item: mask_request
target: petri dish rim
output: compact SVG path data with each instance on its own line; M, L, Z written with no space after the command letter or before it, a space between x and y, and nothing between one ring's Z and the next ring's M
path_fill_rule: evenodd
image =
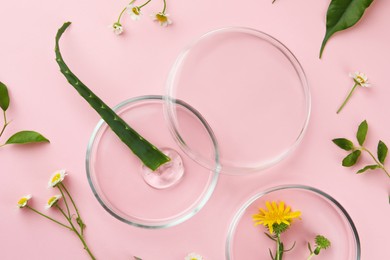
M170 129L177 143L187 155L204 167L211 169L215 167L214 163L207 159L201 157L192 151L191 147L187 145L179 130L177 118L175 116L175 79L180 70L181 65L185 62L186 58L193 48L203 41L220 34L227 33L242 33L258 37L260 39L265 41L280 51L287 59L291 64L299 78L304 97L305 118L298 135L293 143L284 151L273 158L266 161L259 162L256 166L247 166L243 165L239 166L225 165L222 159L219 160L219 167L221 167L221 173L225 174L238 175L244 173L254 173L268 168L276 164L284 159L295 150L302 140L308 126L311 112L311 96L309 87L305 73L300 63L293 53L281 42L272 36L259 30L247 27L230 26L232 27L225 27L213 30L206 33L196 39L180 52L169 73L166 83L166 89L165 104L164 108Z
M116 219L127 224L137 227L148 229L162 229L172 227L182 223L186 221L198 213L205 205L210 198L214 191L220 175L220 167L216 167L212 172L212 176L209 182L209 185L202 198L198 201L196 206L186 214L182 216L176 217L169 221L161 224L145 224L130 220L122 216L104 202L104 200L97 190L93 181L92 173L90 168L92 151L98 135L103 126L107 126L104 120L100 119L94 129L88 142L86 154L86 160L85 162L87 179L93 193L101 206L111 215ZM150 100L154 101L157 100L164 102L164 97L160 95L147 95L130 98L125 100L113 107L113 111L117 111L129 104ZM200 120L209 134L215 149L216 147L216 143L214 135L209 127L205 122L204 118L200 114L200 113L183 101L179 100L176 100L177 104L182 106L195 115L198 120ZM218 154L216 149L215 158L217 166L218 164Z
M260 198L270 193L282 190L293 189L308 191L320 196L326 199L338 209L342 214L349 226L354 238L354 242L356 249L355 253L356 257L356 260L361 260L361 245L359 236L355 225L352 219L348 213L342 205L338 201L328 194L316 188L310 186L295 184L289 185L283 185L270 188L253 196L249 199L242 205L234 216L228 230L225 246L225 252L226 260L233 260L233 256L231 256L231 252L232 242L236 228L241 218L250 205L255 201Z

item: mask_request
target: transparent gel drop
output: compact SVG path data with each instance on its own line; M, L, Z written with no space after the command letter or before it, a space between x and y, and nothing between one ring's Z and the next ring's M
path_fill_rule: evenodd
M175 150L168 148L162 148L161 151L166 155L172 159L168 162L162 165L155 171L153 171L143 164L141 172L144 179L147 184L154 188L159 189L164 189L169 188L173 186L179 182L182 178L184 174L184 168L181 156Z

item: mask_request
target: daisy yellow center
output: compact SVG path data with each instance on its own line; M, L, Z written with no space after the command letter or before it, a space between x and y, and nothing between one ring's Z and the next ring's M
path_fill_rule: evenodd
M139 8L137 7L133 7L132 10L133 13L137 15L140 15Z
M57 199L56 197L51 197L48 201L48 205L52 205Z
M51 183L58 183L56 182L60 181L61 177L61 175L62 174L58 173L54 175L52 179Z
M163 14L156 14L156 18L159 22L163 23L167 22L168 18Z
M18 205L25 205L23 204L27 203L28 199L24 197L25 198L21 198L18 202Z
M359 83L364 83L365 81L365 79L363 77L359 76L357 76L356 79Z

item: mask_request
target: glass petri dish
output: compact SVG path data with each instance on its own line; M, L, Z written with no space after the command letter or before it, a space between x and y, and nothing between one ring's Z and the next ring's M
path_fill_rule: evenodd
M360 260L361 255L360 240L355 226L351 218L345 209L333 198L324 192L312 187L300 185L289 185L285 186L279 186L259 193L252 197L244 203L235 215L230 225L226 242L226 247L225 251L227 260L240 259L253 260L270 258L269 249L274 253L275 247L275 242L271 240L263 233L267 231L264 226L255 226L251 216L259 212L259 208L265 208L266 201L283 201L295 211L301 211L301 219L294 220L289 229L281 235L285 248L290 248L296 242L295 247L290 251L285 253L284 258L289 259L306 259L309 255L308 246L308 242L310 242L314 251L314 239L316 235L322 235L328 238L331 242L331 247L322 251L315 259L337 260L341 259L348 260Z
M114 107L114 111L145 138L163 151L168 151L171 158L178 156L182 157L180 162L184 167L184 174L181 173L173 178L173 185L164 186L166 179L170 180L171 173L156 174L155 178L150 181L149 174L155 173L146 171L140 160L124 145L103 120L99 121L93 132L88 145L86 159L86 168L89 184L95 196L103 208L117 219L134 226L146 228L166 228L179 224L193 216L204 206L213 192L219 176L219 169L210 170L202 167L183 153L174 141L166 124L163 109L163 96L142 96L129 99ZM188 125L195 124L202 124L203 119L197 111L182 101L177 101L180 118L186 121ZM216 156L214 137L207 125L203 125L204 132L200 131L200 136L194 135L203 146L204 152ZM157 177L162 183L158 182L157 187L153 186Z
M185 124L177 115L177 108L176 99L183 100L199 111L207 121L216 136L218 143L219 161L222 173L239 174L258 171L270 167L285 158L301 141L308 123L311 105L309 89L303 69L299 62L289 49L276 39L262 32L250 28L230 27L215 30L205 34L191 44L180 53L169 74L166 85L166 104L165 109L168 122L177 142L187 154L202 165L211 169L215 169L215 159L200 152L196 142L192 143L189 139L197 128L188 129Z

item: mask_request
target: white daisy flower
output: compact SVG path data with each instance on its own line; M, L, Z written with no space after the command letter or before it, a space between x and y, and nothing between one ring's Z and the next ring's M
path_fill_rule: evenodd
M54 187L63 181L66 175L67 175L66 170L62 169L63 170L59 170L52 174L52 175L49 181L48 186L50 187Z
M169 18L169 14L164 14L166 13L159 12L159 13L152 15L153 19L158 22L161 26L165 27L171 24L172 24L172 22Z
M122 25L118 22L113 23L115 24L109 26L113 32L117 35L119 35L123 33L123 29Z
M203 257L200 255L195 253L192 253L188 254L185 258L185 260L203 260Z
M130 15L131 19L135 21L140 20L141 16L141 9L137 6L132 5L134 4L129 4L127 7L127 11Z
M21 208L25 208L23 207L27 206L28 202L32 197L32 195L28 194L30 195L23 196L22 199L21 197L17 203L18 207Z
M362 87L369 87L370 85L370 83L368 83L368 76L363 73L356 71L358 72L350 73L349 76L354 79L355 83Z
M57 195L53 196L48 200L46 205L45 206L46 209L48 209L52 207L57 204L57 202L63 197L60 195Z

